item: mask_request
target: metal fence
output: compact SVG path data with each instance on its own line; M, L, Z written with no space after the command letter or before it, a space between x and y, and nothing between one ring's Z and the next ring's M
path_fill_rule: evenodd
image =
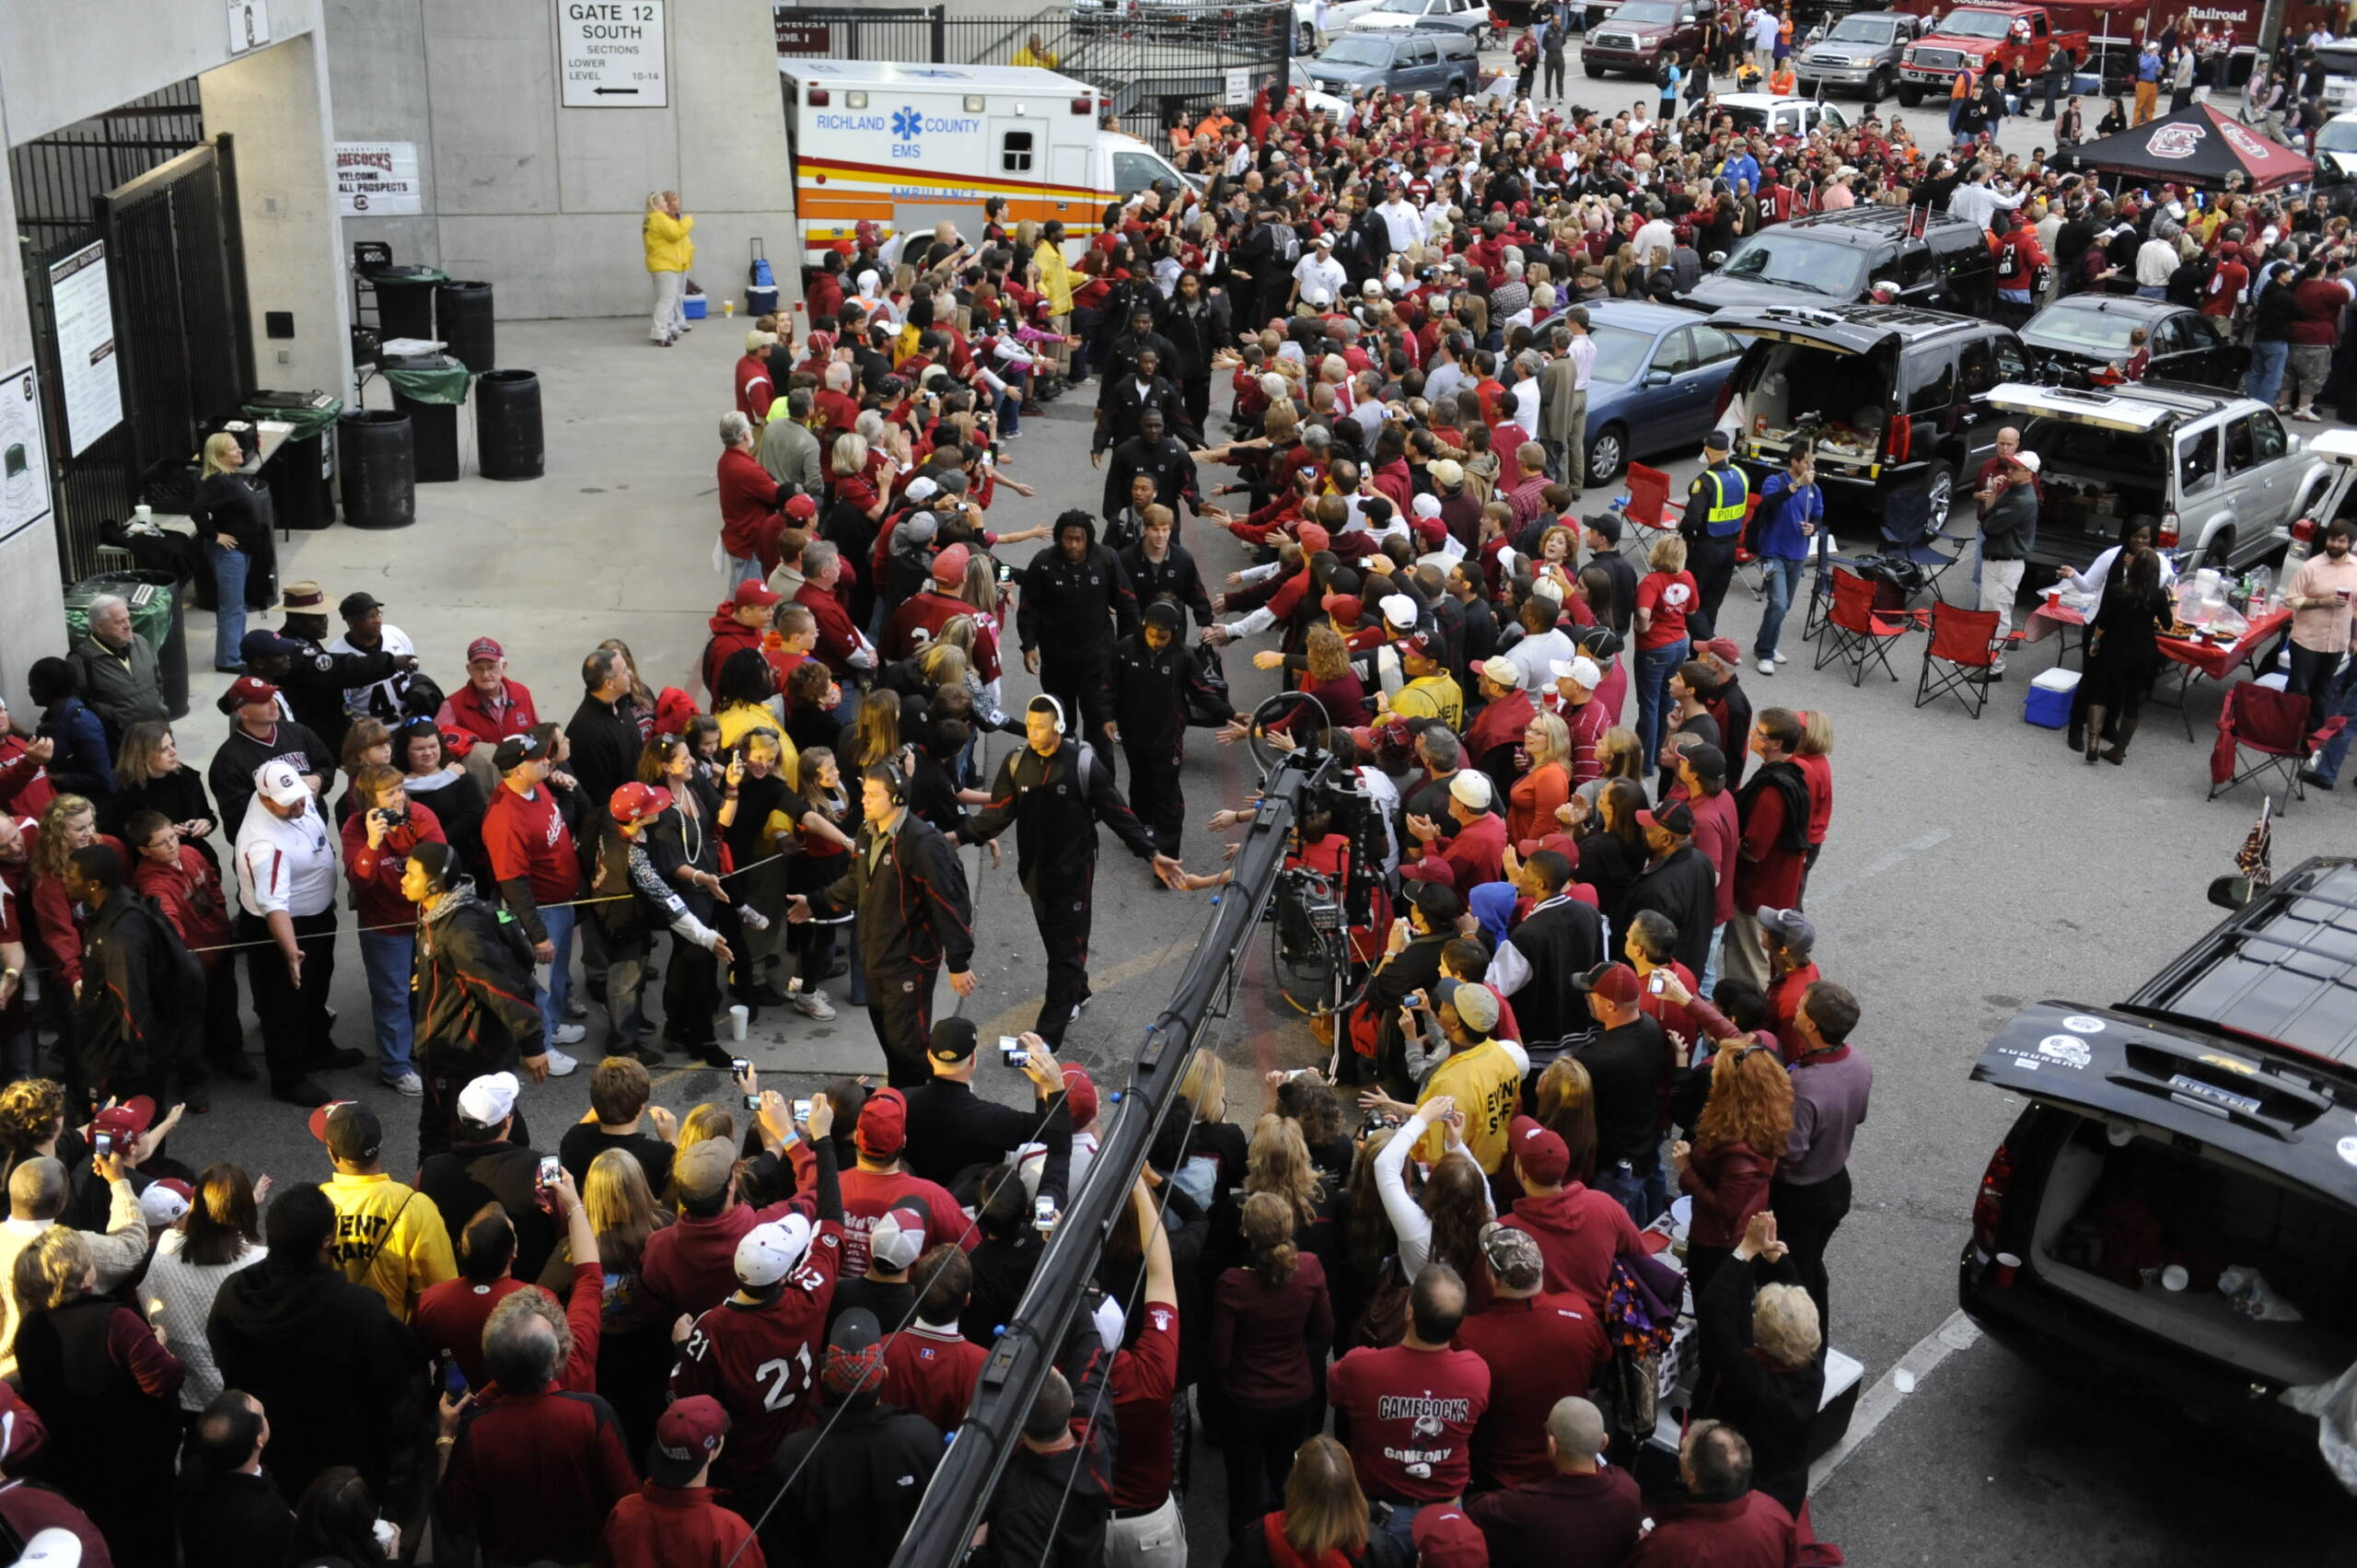
M1283 84L1295 39L1292 0L1070 0L1067 4L1029 13L981 17L948 15L945 6L828 8L779 6L773 10L780 54L943 64L1010 64L1029 47L1037 62L1089 83L1108 95L1121 129L1159 147L1173 123L1194 123L1215 108L1247 102L1254 92Z
M204 142L196 84L190 80L10 151L10 163L51 463L61 575L73 582L94 571L101 524L127 517L144 494L152 466L192 454L203 421L236 411L253 380L230 139ZM52 262L103 241L124 418L78 454L73 451L64 409L50 273Z

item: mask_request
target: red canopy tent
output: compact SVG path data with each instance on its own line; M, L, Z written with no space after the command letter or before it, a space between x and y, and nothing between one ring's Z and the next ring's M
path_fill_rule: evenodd
M2230 175L2241 174L2247 191L2260 192L2313 180L2315 164L2309 158L2267 138L2208 103L2197 103L2134 128L2081 144L2057 161L2059 167L2119 174L2150 182L2169 182L2212 190L2223 189Z

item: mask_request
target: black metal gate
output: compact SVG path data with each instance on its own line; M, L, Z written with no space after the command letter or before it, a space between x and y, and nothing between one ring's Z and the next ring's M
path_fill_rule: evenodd
M896 9L867 7L819 8L776 4L773 12L780 54L942 64L1011 64L1035 38L1053 67L1105 92L1122 130L1167 151L1166 134L1174 123L1192 124L1227 101L1238 85L1248 94L1283 84L1295 40L1295 14L1290 0L1067 0L1063 5L1032 12L990 17L948 17L941 6Z
M63 576L70 583L92 572L101 523L125 517L146 494L151 470L190 458L206 420L234 413L254 383L230 137L203 140L195 84L192 80L10 152L42 402ZM104 244L123 420L75 455L65 415L52 285L52 266L95 243Z

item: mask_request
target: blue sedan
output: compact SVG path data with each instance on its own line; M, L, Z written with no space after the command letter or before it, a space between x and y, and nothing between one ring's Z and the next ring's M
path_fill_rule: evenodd
M1695 451L1717 415L1719 395L1745 349L1742 342L1687 308L1609 299L1587 306L1597 354L1592 376L1585 425L1585 488L1597 488L1616 480L1631 459Z

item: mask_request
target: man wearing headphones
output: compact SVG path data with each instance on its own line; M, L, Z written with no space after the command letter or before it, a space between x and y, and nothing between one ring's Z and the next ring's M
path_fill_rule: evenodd
M1062 513L1054 524L1053 549L1039 551L1026 567L1016 610L1016 630L1026 669L1039 675L1043 690L1053 694L1094 748L1109 778L1114 760L1113 746L1101 727L1115 717L1110 702L1111 669L1116 638L1138 631L1139 610L1135 594L1115 553L1097 540L1095 518L1083 510Z
M1172 886L1184 870L1177 859L1158 852L1152 837L1116 788L1109 767L1089 747L1067 742L1065 708L1055 697L1044 693L1030 700L1024 717L1028 745L1003 761L987 805L976 811L956 842L988 843L1012 824L1018 825L1018 876L1032 905L1048 963L1045 998L1033 1030L1055 1048L1089 996L1086 970L1099 819L1139 858L1151 860L1156 876Z
M897 765L886 761L865 769L861 784L865 821L846 875L820 894L790 896L788 919L795 923L856 911L872 1026L887 1058L889 1086L900 1089L923 1085L932 1077L927 1053L935 979L946 961L951 984L961 997L974 993L972 913L963 870L950 841L907 807L908 783Z

